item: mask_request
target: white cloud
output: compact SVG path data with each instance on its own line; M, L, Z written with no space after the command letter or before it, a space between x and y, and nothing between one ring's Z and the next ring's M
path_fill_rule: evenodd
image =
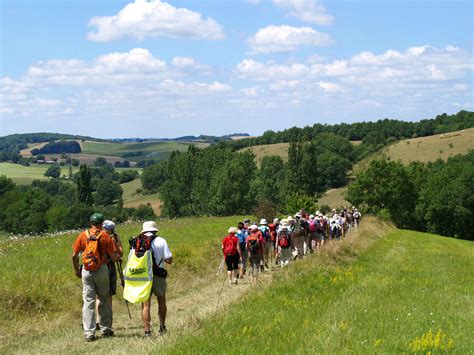
M285 9L289 11L290 15L294 16L305 22L306 22L318 25L328 25L332 24L334 19L331 15L327 13L325 8L319 1L315 0L273 0L273 4L281 8Z
M338 83L321 81L319 82L318 83L319 87L323 89L326 92L330 93L341 92L342 90L342 89L341 85L337 84Z
M289 52L297 49L301 46L325 46L331 44L331 37L327 34L321 33L309 27L294 27L286 25L280 26L268 26L259 30L256 34L249 39L249 44L252 50L257 53Z
M214 82L206 86L210 92L226 92L231 90L231 87L228 85L215 81Z
M201 14L185 8L177 8L165 2L158 0L135 0L135 2L128 4L114 16L100 16L91 18L89 22L89 26L95 29L87 34L89 40L100 42L107 42L128 37L132 37L142 41L145 37L163 37L219 40L225 37L222 27L212 18L204 19Z
M53 107L58 106L62 103L60 102L62 101L54 99L36 98L35 101L36 101L38 105L46 107Z
M297 63L289 65L266 65L260 62L250 59L246 59L237 65L236 70L237 74L242 78L247 78L257 80L272 80L270 79L279 80L284 79L299 78L309 73L309 69L306 65Z

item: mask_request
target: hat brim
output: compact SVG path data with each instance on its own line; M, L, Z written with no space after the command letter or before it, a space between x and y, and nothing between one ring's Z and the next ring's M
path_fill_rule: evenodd
M159 230L156 228L146 228L148 229L144 229L140 232L142 233L151 232L155 232Z

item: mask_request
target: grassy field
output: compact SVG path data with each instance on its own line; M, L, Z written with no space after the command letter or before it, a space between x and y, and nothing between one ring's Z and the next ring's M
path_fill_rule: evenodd
M327 190L322 197L318 199L318 206L325 205L327 205L331 207L331 208L350 207L350 203L346 200L345 199L345 195L347 191L347 187L344 187L340 188Z
M144 195L143 193L137 193L137 189L142 189L142 184L140 179L135 179L135 180L121 185L124 191L123 196L124 203L124 207L137 207L141 204L145 204L150 203L156 214L160 216L161 210L161 202L159 198L159 194L157 193Z
M9 178L13 180L16 184L23 185L29 185L34 180L46 180L50 178L43 176L49 165L32 165L28 167L19 164L5 163L0 163L0 175L5 175ZM61 174L68 174L68 167L61 167Z
M372 160L379 158L386 157L394 161L401 161L404 165L414 161L427 162L439 159L446 160L450 157L459 154L467 154L469 150L474 149L474 128L461 131L442 134L425 137L415 138L403 140L390 145L387 147L355 165L354 170L355 172L365 169Z
M474 322L472 291L474 243L420 233L396 230L367 216L358 231L352 233L344 241L327 245L322 253L314 254L282 271L276 268L262 274L257 287L251 287L245 278L238 286L222 288L223 276L213 276L219 261L219 242L229 226L243 218L235 216L222 218L192 218L157 222L170 245L175 262L169 269L168 293L169 333L165 338L156 336L146 341L140 339L142 331L138 305L131 305L132 321L126 315L126 309L119 296L114 303L114 323L117 336L111 339L101 339L85 347L80 326L81 282L74 277L70 260L70 250L75 233L9 242L0 241L0 270L2 281L0 292L0 353L44 352L71 353L83 352L114 353L144 352L177 353L396 353L419 353L447 349L467 354L474 346L468 325ZM119 226L118 231L124 241L137 232L140 225ZM156 320L156 303L151 317Z

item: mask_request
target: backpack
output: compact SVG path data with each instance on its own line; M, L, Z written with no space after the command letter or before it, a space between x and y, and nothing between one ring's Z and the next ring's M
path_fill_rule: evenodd
M319 222L316 220L314 219L309 222L309 231L312 233L316 232L318 228Z
M155 235L149 236L148 236L144 234L140 234L139 236L133 237L129 239L130 248L135 250L135 253L137 257L142 257L145 253L146 251L151 249L151 246L152 242L156 237Z
M319 221L321 228L321 230L324 230L326 226L326 221L327 223L326 219L322 218L319 220Z
M265 226L260 226L262 227L259 227L260 232L261 232L264 239L266 242L270 237L270 233L269 228Z
M246 245L246 234L247 234L245 230L243 229L244 230L239 230L236 235L239 240L239 244L242 252L246 250L245 243Z
M287 232L283 233L279 238L278 244L282 249L286 249L290 247L290 243L289 239L288 234Z
M303 227L301 223L301 221L296 221L294 225L293 224L293 228L292 232L297 235L299 235L303 233Z
M252 234L248 237L247 241L249 245L249 248L248 248L251 254L258 254L259 252L259 240L258 235L254 234Z
M82 259L85 270L94 271L98 269L102 264L102 259L100 255L99 248L99 240L103 233L99 231L98 235L91 235L89 231L90 230L86 230L87 237L85 249L82 254Z
M235 255L235 251L234 244L232 240L232 238L226 238L227 240L225 244L224 245L224 254L227 256Z

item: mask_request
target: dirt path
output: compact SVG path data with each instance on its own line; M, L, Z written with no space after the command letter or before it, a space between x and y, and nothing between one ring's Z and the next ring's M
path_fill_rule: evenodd
M164 350L180 339L181 337L198 329L202 321L207 319L241 298L247 293L257 288L264 287L270 283L275 272L281 269L273 264L271 268L260 274L257 285L250 285L250 278L240 279L238 285L228 285L225 269L219 276L211 275L199 281L192 292L187 292L181 296L173 297L173 289L168 289L168 312L167 323L169 332L165 337L159 336L156 330L150 339L143 339L143 328L141 322L139 305L129 305L133 319L129 319L125 304L114 297L114 325L116 336L110 339L100 339L93 343L87 345L87 352L128 353L149 352L152 348L156 351ZM41 353L45 352L62 353L82 353L86 350L80 322L80 305L72 305L78 309L77 320L67 328L60 329L52 324L52 329L42 336L23 337L15 340L10 349L18 353ZM152 321L156 326L158 322L156 301L152 303ZM120 285L117 292L122 293ZM58 320L56 323L65 323Z

